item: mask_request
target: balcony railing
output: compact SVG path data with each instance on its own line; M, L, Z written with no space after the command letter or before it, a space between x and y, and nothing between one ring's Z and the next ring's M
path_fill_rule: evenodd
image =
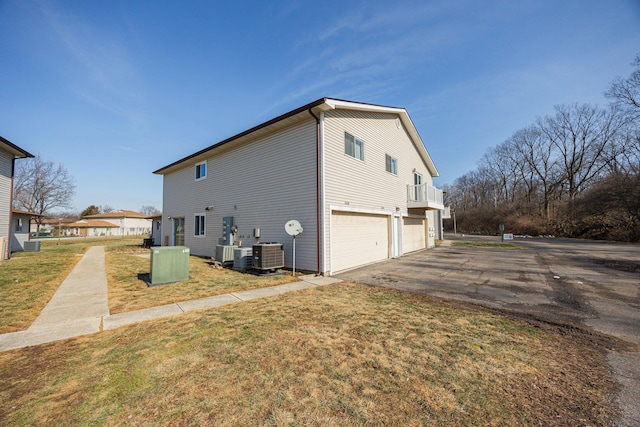
M407 185L407 192L408 208L440 209L444 209L443 198L443 192L442 190L427 184L422 184L418 185Z

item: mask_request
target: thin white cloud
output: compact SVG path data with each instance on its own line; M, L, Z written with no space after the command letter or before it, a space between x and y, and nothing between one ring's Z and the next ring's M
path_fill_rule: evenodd
M146 101L140 90L140 74L123 40L113 32L104 32L74 14L54 8L53 4L41 2L39 6L41 14L45 17L51 38L61 47L62 56L58 65L70 89L80 98L94 106L122 116L135 126L141 125L145 120L144 115L135 109Z
M119 146L115 147L123 151L132 152L138 152L138 150L132 147L124 146Z

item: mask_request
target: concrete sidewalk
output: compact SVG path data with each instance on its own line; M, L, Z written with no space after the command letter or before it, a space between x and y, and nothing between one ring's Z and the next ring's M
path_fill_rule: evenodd
M265 288L243 291L159 306L141 310L110 315L108 307L108 301L104 247L96 246L90 248L58 289L38 317L27 330L0 335L0 351L4 351L36 345L94 333L144 321L181 314L190 311L216 307L285 293L340 282L338 279L310 275L301 277L301 281Z
M301 277L301 281L269 287L224 294L215 296L186 301L160 306L112 315L104 318L103 329L108 330L115 329L119 327L153 319L181 314L186 312L203 309L217 307L249 300L282 294L293 291L313 288L319 286L340 282L342 280L310 275Z

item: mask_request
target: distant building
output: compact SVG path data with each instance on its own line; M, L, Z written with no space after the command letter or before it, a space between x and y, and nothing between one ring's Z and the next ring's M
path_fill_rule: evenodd
M62 225L65 235L80 236L128 236L147 235L151 233L152 221L148 216L134 211L125 210L113 211L113 212L90 215L84 217L80 220L72 223Z
M153 240L152 245L155 246L161 246L162 244L161 238L162 234L161 226L162 222L162 214L159 214L147 217L152 221L152 226L151 239Z
M24 250L24 242L29 241L30 239L30 234L31 224L37 222L34 220L41 216L35 213L14 209L12 210L12 229L10 249L12 253Z

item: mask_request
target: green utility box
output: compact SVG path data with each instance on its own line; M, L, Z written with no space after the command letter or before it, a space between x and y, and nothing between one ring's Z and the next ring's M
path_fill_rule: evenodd
M171 283L189 279L189 264L190 248L183 246L165 246L163 247L151 247L151 254L149 286Z

